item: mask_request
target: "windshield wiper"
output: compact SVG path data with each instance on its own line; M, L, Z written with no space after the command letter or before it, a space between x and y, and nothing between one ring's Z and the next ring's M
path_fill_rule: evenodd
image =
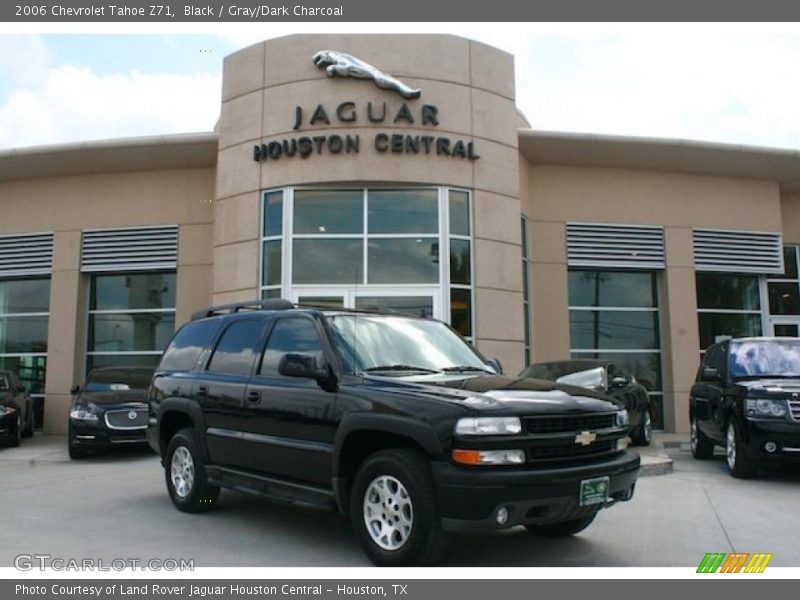
M474 366L465 365L463 366L454 366L446 367L441 370L444 372L481 372L494 374L494 372L488 369Z
M401 364L395 364L391 365L384 365L372 367L362 370L365 372L396 371L412 371L430 373L438 373L439 371L423 367Z

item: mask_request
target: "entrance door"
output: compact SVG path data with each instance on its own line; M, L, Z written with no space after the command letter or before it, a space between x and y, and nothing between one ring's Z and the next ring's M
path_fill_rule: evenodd
M372 310L389 311L416 316L443 319L443 312L438 288L370 288L357 290L334 288L319 288L297 289L293 290L293 301L301 305L335 309L340 308L356 309L368 311Z
M770 317L770 323L772 330L772 335L784 337L798 337L800 333L800 317Z

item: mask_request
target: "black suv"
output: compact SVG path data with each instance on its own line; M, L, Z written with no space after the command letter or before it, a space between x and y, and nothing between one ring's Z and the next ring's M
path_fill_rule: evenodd
M639 466L639 456L626 450L628 421L625 409L585 389L540 380L504 377L448 326L436 320L386 314L295 307L284 299L215 307L196 315L172 339L154 376L151 388L148 440L161 456L169 495L178 509L192 513L213 507L222 487L252 492L277 500L306 505L334 507L350 517L366 554L378 565L419 565L433 563L442 550L443 531L495 530L520 525L541 536L569 536L587 527L600 509L632 497Z
M800 457L800 338L738 338L724 341L711 346L707 350L690 393L690 411L691 449L695 458L702 459L711 458L715 445L724 446L731 475L740 478L753 477L761 465Z

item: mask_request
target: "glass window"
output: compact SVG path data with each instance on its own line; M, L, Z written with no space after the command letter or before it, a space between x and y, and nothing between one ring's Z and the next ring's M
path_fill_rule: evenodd
M302 305L325 308L344 308L344 296L298 296L298 304Z
M449 190L449 223L451 235L470 236L470 218L469 195L466 191Z
M797 282L788 282L784 283L774 282L769 282L768 286L769 306L770 314L775 315L796 315L800 314L800 296Z
M294 196L294 234L354 234L363 232L363 190L297 190Z
M234 322L224 331L214 351L208 366L208 371L244 376L250 375L253 362L265 323L261 320L247 319Z
M48 336L48 316L27 316L25 317L10 317L0 318L0 352L5 354L28 353L46 353Z
M282 240L263 241L263 268L262 281L265 286L281 285L282 279Z
M89 337L88 346L90 351L112 352L119 351L149 351L160 350L166 347L175 330L175 313L144 312L142 313L102 313L90 315L89 324Z
M217 320L200 320L191 322L183 327L172 340L166 350L159 366L159 370L170 371L186 371L192 369L206 347L210 344L219 324Z
M355 303L355 307L360 310L394 312L421 317L433 317L433 298L429 296L357 296Z
M604 307L653 307L657 306L655 278L652 273L643 272L608 271L596 270L569 270L569 306Z
M699 317L699 333L701 350L717 342L730 337L745 337L758 336L762 335L761 317L760 313L752 314L728 313L708 313L700 312Z
M370 234L405 234L438 233L439 229L438 220L438 199L436 190L383 190L375 191L371 190L368 194L368 230Z
M774 335L780 337L797 337L800 333L800 326L796 324L775 324L773 328L774 330Z
M770 278L775 279L791 279L798 280L797 246L786 246L783 248L784 268L784 273L780 275L770 275Z
M97 368L124 366L139 367L151 367L155 368L158 363L160 358L160 354L89 354L87 357L87 372Z
M321 283L334 284L355 284L363 282L363 239L295 239L293 257L293 284L317 284Z
M757 275L720 274L716 273L697 273L696 280L698 308L711 309L759 310L760 306L759 297L759 280Z
M264 213L263 237L274 237L282 235L283 207L283 191L267 192L264 197Z
M472 337L472 310L471 312L472 297L471 290L467 289L453 288L450 293L451 315L451 326L460 334L464 337Z
M470 246L470 241L461 239L450 239L450 280L452 284L470 285L471 281Z
M288 353L314 354L318 366L323 364L323 353L319 334L313 321L307 318L289 317L278 320L271 333L264 353L259 371L262 376L279 376L278 368L281 358Z
M158 309L163 308L174 308L175 304L176 273L154 272L152 273L141 273L102 275L93 275L90 310Z
M32 279L4 280L0 281L0 313L5 314L43 312L49 312L50 286L50 278L45 278Z
M439 247L438 238L371 238L368 245L368 282L378 284L435 283L439 282Z
M592 310L570 310L570 327L571 347L577 349L659 349L658 328L658 313L653 311L614 311Z
M18 376L27 390L30 394L43 394L45 389L45 380L47 357L43 356L20 355L22 356L6 356L0 357L0 369L7 370L17 373Z
M619 352L608 353L598 352L589 353L581 352L571 352L572 358L578 359L585 358L590 358L606 360L612 360L623 369L633 375L639 383L643 385L649 392L660 392L662 388L661 375L661 356L659 352L652 352L648 353L640 352L633 353Z

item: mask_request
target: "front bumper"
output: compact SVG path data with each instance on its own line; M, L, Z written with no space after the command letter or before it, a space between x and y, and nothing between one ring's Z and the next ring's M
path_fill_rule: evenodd
M800 423L785 421L787 420L746 419L746 424L742 432L743 439L747 456L757 460L800 459ZM772 453L767 452L765 447L768 441L776 444L776 451Z
M72 420L70 430L70 442L75 448L96 449L101 449L115 447L137 445L147 445L146 428L127 430L118 430L106 428L101 417L98 423L86 423Z
M521 525L554 523L576 519L594 513L605 505L579 506L580 485L583 480L606 476L610 479L609 501L607 506L617 501L631 499L638 474L640 461L637 454L627 451L616 456L578 465L534 469L461 467L448 462L432 463L433 474L437 489L443 527L450 531L485 531ZM496 521L496 513L503 506L509 514L506 522L499 526Z
M0 416L0 439L12 439L16 436L18 424L17 421L17 412L9 413Z

